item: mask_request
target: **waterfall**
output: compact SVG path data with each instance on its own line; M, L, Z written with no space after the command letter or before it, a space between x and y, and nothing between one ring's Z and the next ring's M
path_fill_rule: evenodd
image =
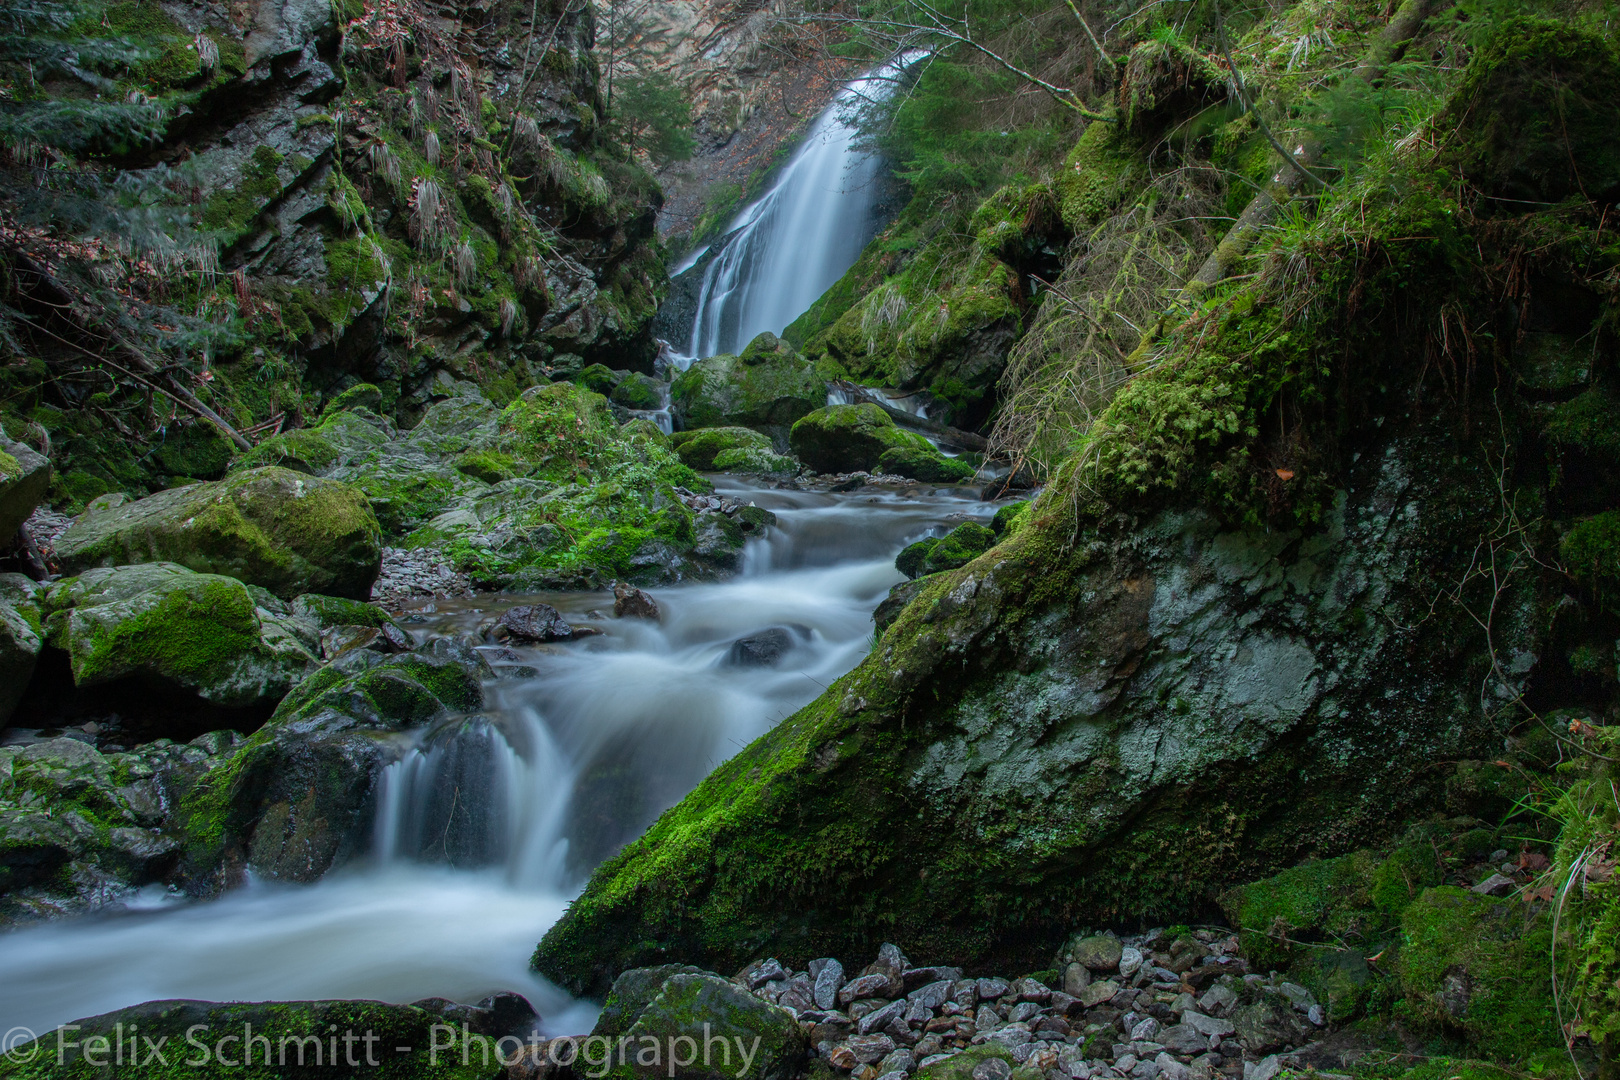
M850 115L863 102L886 98L899 75L922 54L907 54L846 86L816 119L806 137L767 194L741 212L728 229L724 249L706 266L689 348L693 358L738 351L760 332L780 332L803 313L852 266L875 232L872 220L881 161L857 148Z

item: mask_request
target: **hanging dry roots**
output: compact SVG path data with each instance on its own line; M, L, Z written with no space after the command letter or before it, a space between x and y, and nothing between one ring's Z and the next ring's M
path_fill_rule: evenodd
M210 37L200 32L194 37L194 44L198 57L200 71L211 72L217 67L219 60L219 51L217 43Z
M429 164L435 166L439 165L441 154L441 144L436 131L429 130L424 139L424 155Z
M464 288L472 282L476 274L477 266L477 258L469 239L462 239L456 246L452 254L454 273L458 285Z
M503 298L499 303L500 329L502 337L509 337L518 316L518 306L511 298Z

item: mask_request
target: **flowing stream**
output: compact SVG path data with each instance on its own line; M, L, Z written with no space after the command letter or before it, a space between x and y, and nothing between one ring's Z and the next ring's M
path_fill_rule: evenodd
M892 559L904 543L993 510L958 488L840 495L758 488L722 476L720 490L776 512L780 524L747 548L743 573L729 580L650 590L665 612L661 622L593 617L600 593L540 597L604 631L600 636L522 651L503 659L534 670L491 683L489 711L420 732L417 747L386 772L378 802L375 857L306 887L255 884L210 903L169 904L160 896L117 913L18 930L0 937L0 1026L45 1030L56 1024L151 999L265 1000L351 997L407 1002L431 995L472 1002L500 989L522 992L537 1006L549 1034L588 1030L595 1006L570 999L526 969L533 947L601 860L639 833L713 768L857 664L871 645L871 611L900 577ZM518 596L440 603L412 627L427 634L467 631ZM735 666L726 659L734 640L780 627L791 644L775 666Z

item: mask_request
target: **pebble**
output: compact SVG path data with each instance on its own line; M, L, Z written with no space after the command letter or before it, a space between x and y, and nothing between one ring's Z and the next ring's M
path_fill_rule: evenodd
M821 968L813 971L814 985L814 1001L817 1007L824 1010L831 1009L837 1004L839 990L844 982L844 971L841 964L838 960L831 958L812 962L812 968L819 964Z
M373 599L396 604L416 598L427 597L451 598L470 597L475 594L469 577L458 572L441 552L427 548L412 549L384 548L381 574L371 590Z

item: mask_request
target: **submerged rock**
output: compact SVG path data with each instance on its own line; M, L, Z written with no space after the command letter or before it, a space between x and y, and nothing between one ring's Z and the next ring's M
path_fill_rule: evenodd
M521 641L536 642L551 642L571 639L575 633L574 628L566 622L555 608L545 604L515 606L503 614L496 624L496 636L507 636Z
M792 649L795 643L795 636L788 628L774 627L734 641L727 650L723 662L726 666L743 667L771 667L779 663L783 654Z
M648 594L642 590L623 582L613 582L612 589L614 599L613 612L616 618L641 618L655 620L662 618L658 603Z
M366 600L381 566L381 530L364 494L350 485L316 478L280 467L265 467L234 474L225 480L171 489L133 502L112 495L95 501L58 540L54 551L71 574L94 568L163 561L172 562L203 573L225 575L289 598L305 592L320 592Z

